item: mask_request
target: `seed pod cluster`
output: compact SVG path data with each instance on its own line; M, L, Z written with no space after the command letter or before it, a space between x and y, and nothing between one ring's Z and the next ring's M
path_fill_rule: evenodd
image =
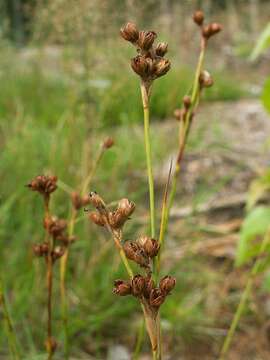
M214 22L206 25L204 25L204 13L200 10L199 10L195 12L192 17L194 22L201 28L201 33L204 39L207 40L218 33L222 30L222 26L218 23Z
M162 304L166 298L171 292L175 286L176 282L175 278L171 276L166 276L161 279L158 287L155 287L154 281L150 275L144 276L137 274L130 281L122 280L115 280L114 285L113 293L117 295L122 296L131 295L142 300L143 302L148 304L152 309L152 310L157 311Z
M47 196L54 192L57 188L57 178L56 176L52 176L40 175L32 179L27 185L32 191L36 191L43 195L47 195Z
M149 267L150 261L150 259L155 257L158 254L160 247L157 241L157 240L151 238L147 236L141 236L135 241L126 241L123 246L123 248L128 259L129 259L135 262L142 267Z
M89 219L97 225L104 226L108 225L114 230L118 230L122 228L126 222L131 216L135 209L135 204L126 198L120 200L116 209L112 211L108 210L103 199L95 192L90 192L90 201L97 210L96 212L91 212L89 215Z
M120 31L121 36L126 40L132 43L137 49L138 55L131 59L131 66L134 72L140 76L142 80L149 85L151 84L153 80L166 74L170 69L171 64L169 60L163 58L168 50L168 46L165 42L158 43L155 47L154 44L156 37L157 39L157 34L153 31L139 31L137 27L134 23L128 22Z

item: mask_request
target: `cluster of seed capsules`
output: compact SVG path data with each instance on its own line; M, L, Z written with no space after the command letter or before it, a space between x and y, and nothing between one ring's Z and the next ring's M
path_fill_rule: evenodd
M131 59L131 66L135 73L138 74L145 83L151 84L153 80L166 74L169 70L171 65L169 60L164 58L164 56L167 52L168 48L167 44L162 42L157 44L157 46L154 46L154 42L157 36L157 34L153 31L139 31L136 25L132 22L128 22L120 31L121 36L132 44L137 48L138 55Z
M43 257L47 260L50 255L53 261L54 261L60 258L65 252L67 246L74 241L74 237L69 237L67 231L67 223L65 220L50 216L45 210L45 215L43 225L48 235L52 237L54 241L54 246L51 248L48 241L45 240L42 244L33 244L33 252L35 256L39 257ZM31 180L31 181L27 186L33 191L40 193L44 198L45 204L49 202L50 195L57 189L57 176L52 176L40 175Z
M148 305L154 313L156 312L165 299L170 293L174 287L176 282L175 278L170 276L166 276L160 280L158 288L156 287L151 273L151 261L157 256L160 249L158 241L147 236L141 236L135 241L128 241L122 242L122 238L119 238L121 247L128 259L133 261L146 270L146 275L144 276L137 274L130 280L115 280L113 293L121 296L132 295L140 299L143 303ZM127 199L125 198L120 200L116 209L112 211L109 210L104 201L96 192L90 192L90 201L97 211L89 213L89 218L97 225L107 227L112 233L121 234L124 223L128 220L135 209L135 204Z

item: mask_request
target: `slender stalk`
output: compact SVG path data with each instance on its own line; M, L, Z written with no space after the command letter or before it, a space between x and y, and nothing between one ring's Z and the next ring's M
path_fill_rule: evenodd
M132 358L132 360L139 360L139 358L141 350L143 340L145 331L145 323L144 319L141 319L141 322L138 331L137 339L135 349Z
M223 344L220 355L219 360L225 360L225 358L230 346L237 327L244 309L247 301L250 295L255 278L263 262L261 255L265 252L270 239L270 229L268 229L261 244L257 258L249 274L247 282L236 311L235 313L228 332Z
M66 279L67 263L69 255L69 248L68 245L64 254L60 260L60 291L61 299L62 317L64 329L65 338L64 343L64 348L65 360L69 360L69 343L68 320L68 305L66 291ZM104 154L105 150L103 143L100 148L96 159L90 170L88 175L84 181L81 186L81 195L84 195L88 188L95 174L99 164ZM78 214L78 211L72 207L71 214L69 225L69 237L72 237L74 234L74 229Z
M4 293L4 288L2 279L0 276L0 307L2 308L4 321L5 323L6 330L8 341L10 354L12 359L16 360L20 359L19 352L17 346L16 336L11 317L9 313Z
M143 81L141 84L141 93L143 106L144 116L144 136L146 156L147 166L148 179L149 189L150 213L151 231L151 235L154 239L155 235L155 208L154 189L154 185L152 165L151 147L150 136L149 113L149 90L146 84Z
M179 134L179 148L172 181L172 186L169 198L168 204L165 210L165 216L164 225L162 228L162 233L159 235L162 239L166 233L170 211L174 202L175 197L176 193L177 183L181 170L181 165L184 154L185 148L189 134L193 115L197 108L199 104L200 96L200 85L199 80L203 65L205 55L206 45L206 40L202 37L201 44L200 53L196 69L192 88L191 97L191 105L186 115L184 125L182 120L180 121Z
M54 347L52 335L52 300L53 278L53 266L52 251L54 247L54 241L52 237L48 236L48 234L46 231L46 242L48 242L48 254L46 260L47 272L46 276L47 284L47 336L46 347L48 355L47 359L50 360L52 359L54 351ZM50 198L49 194L44 196L45 219L51 218L50 217L49 204Z

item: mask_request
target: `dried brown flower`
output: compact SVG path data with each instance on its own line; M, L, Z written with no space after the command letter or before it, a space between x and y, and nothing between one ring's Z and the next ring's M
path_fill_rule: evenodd
M106 208L105 203L101 197L94 191L93 191L89 193L90 202L96 209L100 211L104 211Z
M146 255L151 258L155 257L158 254L160 246L159 245L157 241L157 240L154 239L147 236L141 236L138 240L138 241L141 245Z
M149 260L145 253L143 249L138 243L130 241L126 241L123 246L124 251L128 259L132 260L142 267L148 267L149 265Z
M216 23L211 23L211 24L204 26L202 30L202 34L205 39L208 39L218 33L222 30L222 26L220 24Z
M42 243L44 244L34 244L32 250L33 248L33 251L34 255L39 257L46 256L47 256L49 248L47 243Z
M212 86L214 82L212 77L210 73L207 71L205 70L201 72L199 79L199 81L201 88L207 88Z
M134 23L130 22L128 22L125 26L120 29L120 33L122 37L126 40L131 42L134 43L138 40L139 36L139 32L136 25Z
M65 248L60 246L56 246L52 252L52 257L53 261L54 261L58 259L63 256L65 252Z
M159 287L163 294L167 295L172 291L175 286L176 283L176 279L174 277L170 276L165 276L160 280Z
M118 294L116 295L125 296L131 294L131 285L129 281L121 280L115 280L114 282L114 286L113 293Z
M99 213L95 212L91 212L90 214L89 212L89 219L97 225L102 226L102 227L106 225L106 220L105 222L104 216L103 216Z
M166 74L170 69L171 65L169 60L161 58L156 61L155 62L155 75L156 77L160 77Z
M89 204L90 202L89 196L79 196L81 195L77 192L73 192L71 195L71 198L73 206L76 210L78 210L85 206Z
M149 299L149 304L154 307L160 307L161 304L165 301L165 297L166 297L159 288L154 288L153 290L152 288Z
M191 100L190 96L187 95L183 97L183 104L185 108L185 109L189 109L191 105Z
M41 176L37 176L33 179L31 181L27 186L33 191L36 191L42 194L43 195L48 195L55 191L57 188L57 178L56 176L52 176L40 175Z
M203 11L199 10L195 12L192 17L194 22L199 26L201 26L203 24L204 20L204 15Z
M143 276L138 274L133 277L131 283L132 290L132 294L137 297L142 296L144 294L145 288L145 280Z
M156 47L155 51L156 55L162 57L167 53L168 49L168 44L163 42L159 43Z
M157 36L157 34L153 31L140 31L139 34L138 42L137 43L139 47L143 50L148 51L152 46Z
M155 288L154 280L153 280L151 276L147 276L145 279L145 283L144 294L145 298L149 299L151 291Z
M67 223L66 221L62 219L58 219L54 217L53 217L49 219L48 218L44 220L44 227L53 238L56 239L61 236L66 229L67 225Z

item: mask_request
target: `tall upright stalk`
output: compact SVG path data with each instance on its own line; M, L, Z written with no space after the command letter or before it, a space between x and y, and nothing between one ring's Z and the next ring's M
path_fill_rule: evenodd
M266 233L261 244L257 257L249 274L245 288L243 292L239 303L236 311L232 320L230 327L223 344L220 355L219 360L225 360L227 354L230 347L231 343L239 322L247 301L250 295L255 278L258 273L263 261L261 257L266 250L270 240L270 227Z
M144 81L142 81L141 86L141 92L143 108L144 116L144 137L146 157L148 178L149 192L150 212L151 234L152 238L156 237L155 236L155 205L154 188L154 184L152 164L151 144L150 137L149 111L149 89Z

